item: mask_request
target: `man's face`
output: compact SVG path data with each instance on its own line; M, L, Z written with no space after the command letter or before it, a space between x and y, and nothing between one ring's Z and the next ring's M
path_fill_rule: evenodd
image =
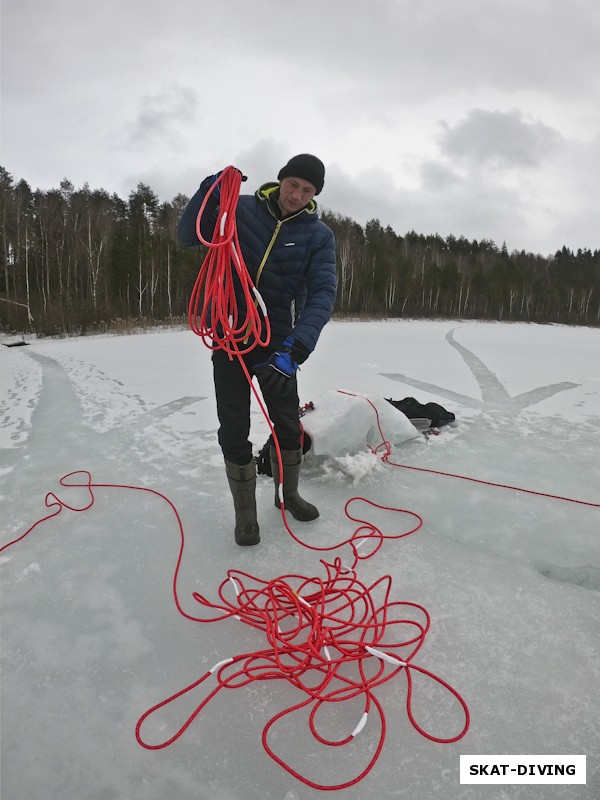
M284 215L299 211L307 205L314 196L317 188L311 183L303 179L294 177L287 177L282 179L280 184L279 205Z

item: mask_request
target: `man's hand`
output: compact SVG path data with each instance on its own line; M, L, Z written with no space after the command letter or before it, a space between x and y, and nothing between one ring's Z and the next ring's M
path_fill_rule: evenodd
M217 184L213 191L213 195L216 199L220 199L220 183L217 182L221 176L224 170L221 170L216 173L212 175L205 179L206 188L207 192L209 188L214 185ZM233 167L241 176L241 182L247 181L247 176L243 175L242 171L235 167Z
M255 369L263 393L285 396L291 393L296 388L294 378L299 365L293 353L294 343L293 337L287 337L282 344L281 348L273 353L267 361L257 365Z

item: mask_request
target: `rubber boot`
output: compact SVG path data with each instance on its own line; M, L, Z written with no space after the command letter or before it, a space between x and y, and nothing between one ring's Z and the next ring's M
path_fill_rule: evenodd
M235 513L235 540L238 545L245 546L257 545L260 541L259 526L258 527L255 495L256 483L256 465L254 460L245 465L240 466L225 460L226 471L229 485L233 498Z
M287 451L282 450L281 455L284 473L283 494L285 509L289 511L296 520L303 521L310 521L319 517L319 512L316 507L302 498L298 491L299 474L302 455L302 448L297 450ZM281 507L279 495L279 467L276 449L271 445L270 452L273 478L275 485L275 505L277 509Z

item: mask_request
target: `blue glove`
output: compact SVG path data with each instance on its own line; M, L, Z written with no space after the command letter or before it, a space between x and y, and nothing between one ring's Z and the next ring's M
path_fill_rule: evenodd
M295 385L294 377L298 368L298 363L293 354L294 341L293 337L287 337L279 350L275 351L266 362L256 365L255 370L263 393L285 396L294 391Z

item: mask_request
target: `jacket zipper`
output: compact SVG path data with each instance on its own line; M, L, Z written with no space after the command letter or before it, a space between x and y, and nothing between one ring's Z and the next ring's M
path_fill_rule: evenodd
M264 254L258 269L255 283L255 287L258 288L259 280L263 270L283 223L293 218L301 213L305 209L302 209L292 216L282 220L278 220L273 234ZM247 345L249 338L251 325L249 322L246 332L246 336L243 343ZM258 299L254 300L255 307L258 307Z
M257 289L261 274L277 237L283 221L282 220L278 220L273 234L264 254L257 271L255 286ZM246 336L243 343L246 345L250 337L251 324L249 321L246 331ZM255 307L258 307L258 299L254 300Z
M266 249L261 262L259 266L257 271L257 275L255 285L257 287L262 272L277 237L280 229L284 221L278 220L274 232L268 245Z

